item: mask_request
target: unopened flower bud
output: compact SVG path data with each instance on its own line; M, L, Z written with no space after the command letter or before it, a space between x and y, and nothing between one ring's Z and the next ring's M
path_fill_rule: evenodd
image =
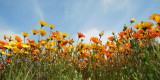
M4 35L4 40L6 40L6 35Z
M127 38L123 36L123 40L127 41Z
M112 32L113 35L116 35L114 34L116 33Z
M126 24L125 23L123 30L124 31L126 31L127 27L128 28Z
M113 41L116 40L115 35L113 38Z
M38 44L40 41L40 39L38 39Z
M104 35L104 31L102 31L99 35L100 37Z
M138 21L134 18L133 18L129 21L132 23L136 21Z
M82 38L81 41L82 42L85 40Z
M141 21L141 23L144 23L144 21Z

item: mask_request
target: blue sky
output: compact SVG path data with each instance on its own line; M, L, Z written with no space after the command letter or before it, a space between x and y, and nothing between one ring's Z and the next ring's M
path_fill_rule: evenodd
M122 31L124 24L130 25L130 19L135 18L137 19L137 22L144 21L149 21L148 19L151 14L156 13L160 14L160 5L159 7L160 0L44 0L0 0L0 39L3 39L3 35L6 34L7 36L14 35L16 34L20 36L22 31L23 32L27 32L31 34L31 29L39 29L40 27L38 20L42 20L47 21L48 24L52 24L56 26L56 27L53 31L57 30L61 32L65 32L69 34L72 38L77 36L77 32L81 32L85 34L86 36L85 40L89 40L91 36L98 36L99 33L104 30L105 34L103 38L102 39L106 41L108 36L110 36L112 32L118 33L118 32ZM49 27L46 27L42 29L47 29L49 34ZM32 37L28 37L32 39L34 38Z

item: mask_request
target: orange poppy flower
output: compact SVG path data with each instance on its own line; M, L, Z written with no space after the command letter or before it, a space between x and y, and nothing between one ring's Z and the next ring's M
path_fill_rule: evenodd
M78 32L77 33L79 38L84 37L85 39L85 37L82 33Z
M96 37L91 37L90 40L91 41L95 42L93 43L98 43L98 38Z
M21 49L22 48L23 48L21 44L20 43L16 46Z
M0 43L3 45L8 44L5 42L0 40Z
M5 64L0 64L0 66L3 66Z
M7 63L12 63L12 61L10 60L6 60Z
M34 43L36 41L34 40L27 39L29 43Z
M88 53L84 53L84 57L89 57L90 54Z
M32 55L36 56L38 54L35 52L33 52Z
M18 42L21 42L22 41L20 37L19 36L15 36L15 40Z
M60 44L64 45L67 45L69 43L66 39L66 41L64 41Z
M124 32L119 32L118 34L121 38L124 34Z
M133 33L133 37L141 39L139 38L141 38L139 34L135 33Z
M52 36L56 37L60 37L60 33L58 32L52 32Z
M143 33L143 29L141 29L136 32L139 34Z
M106 56L109 57L112 55L109 53L105 53Z
M157 23L157 28L160 28L160 23Z
M88 60L83 60L87 63L88 63Z
M33 57L34 60L40 60L36 57Z
M142 53L138 55L142 56L140 57L144 57L144 54Z
M114 36L112 36L107 39L111 41L112 41Z
M152 38L156 37L156 35L157 34L153 33L151 34L150 35L151 39Z
M64 53L63 51L63 55L66 57L68 54L66 50Z
M129 49L131 47L131 43L126 43L126 45Z
M0 49L5 49L5 48L0 46Z

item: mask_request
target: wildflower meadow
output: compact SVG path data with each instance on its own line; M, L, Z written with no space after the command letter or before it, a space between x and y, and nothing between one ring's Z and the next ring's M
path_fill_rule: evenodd
M113 33L103 44L101 39L104 35L105 31L103 31L97 35L100 37L91 37L89 43L84 43L85 36L82 32L77 32L77 37L72 39L67 33L56 30L54 24L49 24L45 21L38 21L37 24L39 24L39 30L33 29L30 31L34 34L30 34L27 32L22 32L23 38L17 35L9 36L4 35L4 40L0 40L0 79L3 80L160 80L160 45L159 41L160 33L160 14L152 14L148 19L154 21L154 23L150 22L142 21L138 21L134 18L130 20L130 25L125 25L118 34ZM38 39L32 40L27 37L29 36L38 37ZM44 27L48 27L49 31L44 30Z

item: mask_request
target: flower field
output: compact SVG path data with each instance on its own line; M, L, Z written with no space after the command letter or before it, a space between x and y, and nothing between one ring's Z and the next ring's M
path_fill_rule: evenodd
M57 31L54 30L55 26L50 24L50 25L45 21L38 21L40 25L38 30L33 29L30 31L34 34L29 34L26 32L22 32L23 37L18 36L16 35L12 36L8 36L4 35L4 41L0 40L0 79L5 80L160 80L160 43L157 41L160 36L160 14L153 14L148 18L155 23L142 21L138 23L135 22L139 22L134 18L130 20L130 24L128 27L125 23L123 30L116 35L113 31L113 36L108 37L103 45L101 39L104 35L104 31L96 35L100 37L94 37L94 36L90 38L90 42L87 44L83 42L85 37L83 33L77 31L77 36L78 40L70 39L69 34ZM33 40L26 38L29 36L38 36L38 40ZM45 32L47 31L42 29L45 27L50 27L50 32ZM48 33L48 37L46 36Z

